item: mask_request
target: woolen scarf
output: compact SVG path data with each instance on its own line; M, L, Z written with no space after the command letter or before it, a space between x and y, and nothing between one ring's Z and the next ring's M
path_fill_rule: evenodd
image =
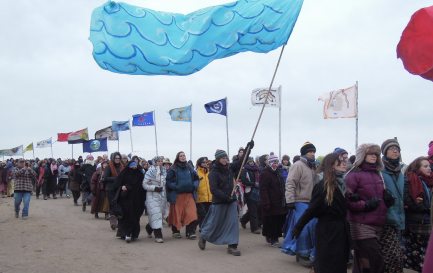
M305 164L312 169L315 169L316 167L316 163L315 158L311 159L310 159L304 156L301 156L300 160L304 162Z
M382 156L382 160L384 164L386 169L396 174L398 174L402 171L401 170L400 158L396 159L388 159L388 158L384 156L383 158Z
M422 184L423 180L430 189L433 187L433 174L429 176L426 176L418 172L408 172L407 176L409 184L409 191L410 195L414 201L419 197L424 198L424 190Z

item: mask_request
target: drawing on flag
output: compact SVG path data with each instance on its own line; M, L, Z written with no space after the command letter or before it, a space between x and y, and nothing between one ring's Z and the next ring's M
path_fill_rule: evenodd
M104 151L108 151L107 144L107 138L103 138L101 139L93 139L88 141L84 141L83 144L83 153L90 153Z
M42 148L51 147L52 143L52 138L50 138L37 142L36 148Z
M147 113L133 115L132 127L133 126L153 126L154 124L154 113L153 111L151 112L145 112Z
M169 112L170 116L172 121L178 121L191 122L191 105L183 107L171 109Z
M325 94L318 99L324 102L323 111L323 115L324 119L349 118L356 118L358 113L357 106L357 101L358 93L357 86L355 85L348 88L336 90Z
M112 130L112 126L108 126L108 127L102 129L95 132L95 139L99 139L106 138L109 140L117 140L119 139L118 132Z
M88 134L88 128L86 128L75 132L73 132L68 135L68 140L67 138L68 144L84 143L83 142L88 140L89 139Z
M204 106L207 113L213 113L222 115L226 116L227 114L227 103L226 98L210 102L205 104Z
M269 90L269 88L259 88L253 90L251 96L251 101L253 106L262 106L265 102L267 94ZM271 91L269 95L267 100L266 107L270 106L271 107L280 107L281 99L281 85L279 88L275 89L271 89Z
M8 149L0 150L0 156L23 156L23 145L21 145L19 146L14 148Z
M125 121L112 121L112 130L117 132L120 131L125 131L130 130L129 124L129 120Z

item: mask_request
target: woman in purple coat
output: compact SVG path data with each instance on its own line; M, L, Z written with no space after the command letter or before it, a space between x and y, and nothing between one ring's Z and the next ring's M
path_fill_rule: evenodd
M366 272L373 273L381 273L384 269L384 263L383 258L378 240L381 229L385 224L387 209L384 199L384 183L380 173L383 166L380 156L381 150L379 146L374 144L361 144L356 151L356 159L352 168L345 177L346 191L345 195L348 207L348 218L354 250L354 263L352 272L357 273L362 273Z

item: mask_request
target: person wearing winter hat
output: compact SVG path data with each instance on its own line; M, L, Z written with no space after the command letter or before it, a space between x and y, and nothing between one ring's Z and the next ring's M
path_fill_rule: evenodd
M259 201L260 197L259 190L259 169L252 157L249 157L246 164L242 170L240 178L242 183L245 188L245 192L244 196L246 201L246 204L248 209L246 213L242 216L240 220L241 226L245 229L248 222L250 223L250 231L255 234L261 234L259 227Z
M228 245L227 252L234 256L240 256L242 252L238 249L239 237L239 227L237 205L237 198L233 191L233 186L234 176L229 166L227 153L222 150L217 150L215 154L215 160L209 175L209 179L212 196L212 204L208 213L202 223L198 245L201 250L205 250L206 242L209 242L218 245Z
M349 157L348 158L348 153L345 149L338 147L336 148L335 148L333 153L337 154L339 156L339 160L341 161L345 161L347 164Z
M94 163L94 157L91 155L87 155L83 165L81 166L80 171L83 177L83 179L81 185L80 185L82 201L82 211L85 212L86 210L86 206L89 202L90 205L91 200L89 199L91 191L90 184L91 186L91 179L96 170L96 167Z
M279 160L276 155L270 154L268 161L268 165L261 174L259 183L263 220L263 229L262 233L268 243L273 247L279 247L279 237L282 237L282 230L285 220L287 211L285 199L285 183L278 168Z
M382 142L381 149L383 155L382 160L384 164L384 168L381 172L387 191L391 196L395 203L388 208L386 216L386 223L383 228L379 241L384 259L385 267L384 273L403 273L403 253L400 246L401 234L405 229L404 197L403 199L404 189L404 175L402 171L401 157L400 150L400 146L397 139L389 139Z
M280 166L279 166L283 180L284 181L286 181L288 174L290 166L291 168L290 157L287 155L283 155Z
M286 226L290 228L285 233L285 239L282 245L282 251L287 254L292 255L296 255L300 263L306 266L311 266L314 259L315 240L313 231L317 222L316 219L311 220L298 238L292 238L291 234L293 228L306 209L307 209L311 198L313 187L318 178L315 170L316 168L315 154L316 150L315 146L309 142L305 142L300 150L301 155L300 160L293 164L288 175L285 186L285 195L287 206L290 210L289 214L286 220Z
M384 261L379 241L380 232L386 222L387 207L392 206L392 198L386 198L384 184L380 171L384 168L380 157L381 151L379 146L375 144L361 144L356 151L356 159L352 168L345 177L346 190L345 195L348 208L348 219L353 243L354 253L353 272L359 272L382 273L384 269Z

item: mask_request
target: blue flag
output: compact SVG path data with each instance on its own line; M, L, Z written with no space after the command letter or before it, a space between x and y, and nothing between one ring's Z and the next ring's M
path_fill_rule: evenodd
M90 153L104 151L108 151L107 142L107 138L104 138L100 139L94 139L86 141L83 142L83 153Z
M112 72L137 75L187 75L197 72L214 60L231 56L241 52L249 51L263 53L271 51L287 43L302 7L303 0L239 0L239 1L201 9L185 15L176 13L162 12L118 2L109 1L94 10L91 17L90 34L89 38L93 45L93 57L101 68Z
M171 109L169 112L172 121L178 121L191 122L191 105L183 107Z
M151 112L145 112L147 113L133 115L132 127L133 126L153 126L154 124L154 120L153 116L154 112L153 111Z
M129 124L129 120L125 121L112 121L112 130L115 131L126 131L130 129Z
M215 101L213 101L205 104L204 106L207 112L210 113L214 113L222 115L227 116L227 103L226 98Z

